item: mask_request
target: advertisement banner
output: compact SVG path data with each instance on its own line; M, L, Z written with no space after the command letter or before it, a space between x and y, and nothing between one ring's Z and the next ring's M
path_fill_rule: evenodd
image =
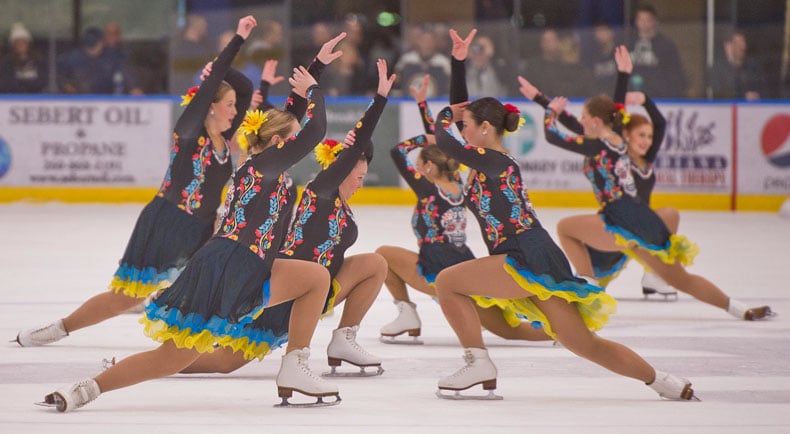
M117 187L158 187L162 180L168 163L169 149L172 143L172 102L168 99L43 99L0 99L0 186Z
M737 189L739 193L770 195L790 195L790 106L782 105L759 104L761 105L742 105L738 107L738 124L737 133L738 155L738 172Z
M733 128L734 116L731 104L695 104L659 103L658 106L666 120L666 134L660 151L654 164L654 170L656 174L656 191L700 193L730 193L734 185L732 177L733 171Z

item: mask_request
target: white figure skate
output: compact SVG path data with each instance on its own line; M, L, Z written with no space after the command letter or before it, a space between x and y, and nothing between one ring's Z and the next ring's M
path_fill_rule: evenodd
M504 397L495 394L496 384L497 370L493 363L489 357L486 349L474 348L465 348L464 355L465 366L460 369L451 375L440 379L438 383L437 397L444 399L463 400L468 400L472 399L481 400L500 400ZM480 383L484 390L490 392L486 395L464 395L459 392L470 388ZM453 395L442 393L442 390L447 390L454 391Z
M20 331L17 336L15 341L22 347L28 347L41 346L56 342L68 336L68 332L66 331L62 320L58 320L58 321L42 327Z
M424 343L418 338L421 333L421 321L416 311L416 306L413 302L395 300L394 303L398 309L398 315L395 320L383 326L380 331L381 336L379 340L383 343L396 344L420 345ZM412 339L396 339L396 337L407 332Z
M754 321L772 317L778 315L768 306L763 306L748 308L744 303L730 298L727 310L728 313L737 318L749 321Z
M68 387L60 389L52 393L45 396L44 401L35 404L50 407L54 407L60 412L66 412L74 410L83 406L96 399L101 393L98 384L92 379L87 379Z
M656 378L649 386L658 393L661 398L672 400L700 400L695 395L691 383L686 379L680 378L670 374L656 370Z
M653 272L649 271L645 271L641 280L644 298L647 299L652 295L663 296L663 301L676 301L678 298L677 290L666 282L663 279Z
M278 395L283 401L279 404L274 407L314 407L331 406L339 404L341 400L337 386L322 379L310 370L308 363L310 352L308 347L298 350L294 350L283 356L280 370L276 378L276 382L278 390ZM309 396L317 398L316 402L310 403L292 403L287 400L293 396L294 391ZM335 397L333 401L325 402L322 398L331 396Z
M328 363L332 371L323 374L324 376L339 377L347 377L351 376L358 377L374 376L381 375L384 371L381 365L381 360L360 347L356 340L356 336L359 326L354 326L350 327L346 327L334 330L331 340L327 348ZM352 373L337 372L337 368L344 362L360 367L360 371ZM365 370L366 367L377 367L376 371L370 372Z

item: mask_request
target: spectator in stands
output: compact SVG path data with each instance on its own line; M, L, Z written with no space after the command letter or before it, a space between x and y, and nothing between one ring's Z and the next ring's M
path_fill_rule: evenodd
M686 97L686 78L675 43L660 32L657 13L651 5L640 5L636 10L634 25L636 32L631 38L628 45L634 67L630 84L632 90L644 92L654 98L681 98Z
M426 73L432 77L428 85L427 98L449 94L450 59L447 55L437 51L437 43L436 36L431 25L425 24L418 27L412 28L410 34L412 49L403 54L394 68L398 78L398 88L404 96L411 85L420 86Z
M130 93L139 94L143 92L136 88L130 80L131 76L126 66L117 59L107 54L105 50L102 30L96 27L91 27L85 30L80 47L67 52L61 57L57 80L61 92L71 94L126 94Z
M33 49L33 39L31 34L22 22L16 22L12 26L9 37L9 52L0 59L0 93L17 93L21 94L40 93L44 92L48 83L48 71L46 63Z
M614 59L615 48L618 44L614 28L605 22L598 22L593 27L590 44L585 45L587 49L582 52L583 63L587 66L590 71L591 77L590 89L589 94L593 95L602 93L608 94L614 89L617 77L617 68Z
M122 70L124 91L122 93L137 95L143 94L138 82L136 72L130 63L128 50L123 40L123 33L120 24L116 21L109 21L105 23L103 31L103 51L102 55L108 57L110 62Z
M186 18L186 25L178 39L174 42L171 53L172 65L172 71L170 79L170 92L176 94L184 94L192 85L195 72L202 70L205 64L213 58L214 52L207 38L207 21L204 16L196 14L188 14Z
M503 85L498 72L495 67L492 60L495 53L495 48L492 40L486 36L478 36L470 47L468 57L470 61L467 65L466 74L467 89L470 97L475 98L486 96L497 97L506 96L506 87Z
M747 56L747 42L744 33L739 30L734 30L727 33L723 41L723 52L716 57L713 67L709 71L709 84L713 98L745 99L751 101L760 100L764 87L764 75L763 68L757 60Z
M580 61L572 36L561 35L556 29L548 28L542 32L540 39L540 53L537 57L533 54L526 56L526 64L522 64L519 73L534 83L540 83L540 88L545 90L548 94L566 95L572 97L581 97L589 94L590 80L589 70Z
M313 24L310 28L310 39L301 44L297 37L292 43L293 49L291 55L293 68L300 65L309 65L313 59L315 55L324 44L331 39L334 33L327 22L320 21Z

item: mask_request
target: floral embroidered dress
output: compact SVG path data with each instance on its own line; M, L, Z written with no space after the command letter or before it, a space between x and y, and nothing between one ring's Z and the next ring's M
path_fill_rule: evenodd
M300 132L284 141L249 157L235 172L226 211L216 234L193 257L180 277L168 288L148 305L143 320L146 334L159 342L171 340L180 348L194 348L201 352L212 352L216 345L242 351L246 359L262 358L277 341L277 336L254 326L253 322L267 307L270 293L269 282L272 265L285 235L284 226L281 221L288 212L288 188L284 172L308 154L323 137L326 131L326 116L322 91L319 87L313 86L308 90L306 119Z
M554 337L551 325L543 313L532 300L533 295L543 300L553 297L559 297L576 304L589 330L600 330L608 321L608 316L614 312L616 301L599 287L591 285L573 275L566 257L539 222L526 192L518 163L508 154L464 143L452 134L450 121L452 114L449 107L442 110L437 120L437 143L446 154L473 169L466 193L467 203L477 219L490 255L506 254L505 270L525 291L525 297L517 299L497 299L486 297L473 296L477 302L500 307L511 325L516 325L524 318L537 328L542 327L548 335Z
M387 102L386 98L377 94L355 127L355 144L339 152L336 160L317 174L315 178L306 185L289 231L280 249L279 257L316 262L329 270L331 284L323 312L327 313L333 310L336 295L341 289L335 278L343 265L345 251L357 241L358 229L351 209L346 201L340 197L339 186L362 158L372 161L374 151L371 136ZM287 342L292 300L265 310L253 324L278 338L272 350Z
M174 127L174 142L170 157L170 163L160 189L154 198L141 212L109 289L129 296L143 298L158 290L170 285L180 273L188 260L211 236L223 189L232 174L232 163L228 152L227 142L241 123L250 101L253 86L244 75L229 66L245 40L237 34L215 60L211 73L199 87ZM232 121L231 128L221 134L226 142L222 153L217 151L205 128L205 120L209 113L210 106L223 80L235 89L237 114Z

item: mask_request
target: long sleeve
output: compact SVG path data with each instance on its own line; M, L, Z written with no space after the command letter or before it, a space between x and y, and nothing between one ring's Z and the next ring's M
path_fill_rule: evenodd
M295 135L277 145L271 146L259 154L253 157L255 166L262 173L266 171L262 166L266 166L271 172L278 173L286 170L306 156L325 136L327 127L324 97L321 88L315 85L307 90L307 108L306 115L307 119L301 130Z
M213 63L211 72L199 87L196 93L191 101L176 123L174 132L180 136L189 137L196 136L204 125L205 117L221 83L230 69L233 60L243 44L244 40L239 34L235 35ZM249 97L246 102L249 103Z
M630 79L630 74L623 72L618 72L613 98L614 103L624 104L629 81ZM616 133L622 135L623 128L619 127L614 127L613 130Z
M312 183L312 190L320 196L334 193L364 154L369 162L372 158L373 148L371 137L386 104L387 98L377 94L355 127L355 144L339 153L336 161L318 174Z
M445 107L440 113L436 121L436 137L439 148L446 154L457 161L491 177L498 178L502 168L507 165L508 158L502 153L460 142L452 133L450 120L453 115L449 107Z
M285 110L294 114L300 122L305 114L307 103L306 99L299 95L293 92L291 92L286 102ZM321 61L315 58L308 68L308 71L318 83L320 83L320 79L323 72L327 65L322 63Z
M465 63L453 57L451 60L450 103L453 104L468 101L469 99L468 91L466 81L466 74Z
M268 100L270 88L271 88L271 83L265 80L260 80L258 89L261 94L263 99L261 103L258 108L262 111L267 111L275 106Z
M666 130L666 121L665 119L654 103L647 95L643 105L647 112L653 124L653 139L652 144L645 157L648 162L652 164L656 157L662 144Z
M434 121L429 107L426 101L418 102L418 108L424 128L425 134L435 134L435 130Z
M466 70L464 62L452 57L451 62L450 91L450 104L455 104L468 101L469 99L466 77ZM455 123L459 131L463 129L463 122L460 121Z
M582 135L584 132L583 127L577 119L567 111L563 111L559 116L558 121L564 126L573 132L578 135ZM548 98L544 94L539 92L532 100L537 103L545 109L547 109L550 102Z
M415 193L420 197L423 192L429 191L434 185L425 179L418 171L408 158L408 154L412 151L420 147L428 141L425 135L419 135L406 140L396 145L391 149L390 154L396 168L400 174Z
M588 156L594 156L600 149L600 140L587 139L580 135L572 135L566 134L559 129L556 124L557 120L557 116L551 109L547 109L545 114L544 123L544 130L547 141L551 144L572 152Z

